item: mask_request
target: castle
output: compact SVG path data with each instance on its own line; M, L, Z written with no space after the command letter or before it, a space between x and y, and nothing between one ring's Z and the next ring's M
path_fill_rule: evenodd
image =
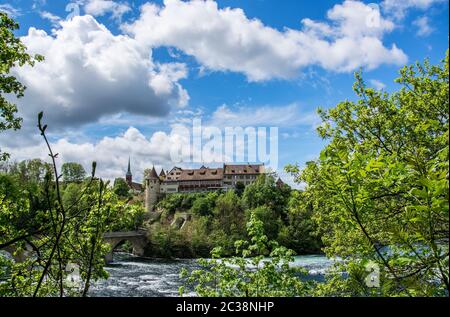
M239 182L244 185L248 185L255 181L260 174L264 173L264 164L253 165L249 164L243 165L229 165L225 164L220 168L208 168L204 166L198 169L183 169L179 167L175 167L165 173L163 169L158 176L154 167L151 170L145 177L145 205L148 212L152 211L159 197L164 194L177 193L187 193L204 192L218 190L225 190L234 189Z
M256 180L259 175L265 173L265 168L264 164L244 164L236 165L224 164L221 168L208 168L203 166L198 169L185 169L178 167L174 167L169 171L160 170L159 176L154 167L144 176L144 186L145 188L144 199L147 212L153 211L154 207L161 195L175 193L189 193L204 192L216 190L225 190L234 189L239 182L245 186L250 184ZM132 176L129 162L126 176L126 180L129 186L135 193L142 192L144 188L140 184L132 182Z

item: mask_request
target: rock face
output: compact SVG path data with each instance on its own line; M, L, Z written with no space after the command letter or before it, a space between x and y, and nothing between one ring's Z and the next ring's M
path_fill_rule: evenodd
M175 216L173 222L172 220L171 226L179 230L181 230L184 226L186 223L186 222L190 220L190 215L187 213L180 213Z
M152 224L159 221L161 217L162 213L161 211L157 211L149 213L148 213L145 215L145 219L144 219L146 223L151 224Z

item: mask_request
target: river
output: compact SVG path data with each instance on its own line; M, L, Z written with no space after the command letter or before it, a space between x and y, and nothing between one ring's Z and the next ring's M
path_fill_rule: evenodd
M199 267L195 260L187 259L172 260L162 259L155 259L139 257L124 253L115 253L113 262L105 268L111 276L106 280L98 281L91 286L90 292L90 296L95 297L165 297L178 296L178 289L182 282L179 278L179 273L181 268L192 270ZM332 264L332 260L320 255L304 255L302 256L296 256L292 265L298 267L302 267L308 270L311 279L321 280L326 269Z

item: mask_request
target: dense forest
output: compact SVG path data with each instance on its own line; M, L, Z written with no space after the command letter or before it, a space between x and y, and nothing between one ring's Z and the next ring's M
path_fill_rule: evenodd
M257 181L243 188L226 192L219 192L184 194L170 194L159 202L156 209L163 213L160 218L149 226L151 248L148 254L163 256L186 257L208 257L213 247L222 247L225 256L233 255L235 242L242 239L247 239L246 224L249 220L251 214L255 214L257 218L264 222L264 230L268 237L293 250L298 254L321 253L321 241L315 224L311 218L312 214L312 206L304 206L300 203L303 199L301 191L293 190L287 185L277 186L273 175L261 175ZM189 213L190 219L179 231L175 221L178 213Z

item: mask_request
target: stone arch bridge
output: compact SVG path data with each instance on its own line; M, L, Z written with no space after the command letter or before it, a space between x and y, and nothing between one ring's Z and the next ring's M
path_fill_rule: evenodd
M105 256L106 262L111 262L113 258L113 252L118 245L125 241L129 241L132 245L133 249L133 254L139 256L144 255L144 250L147 243L147 238L146 231L138 230L139 231L117 232L108 232L103 235L103 241L111 245L110 252ZM0 250L6 251L13 257L16 262L21 262L25 261L27 257L32 256L33 250L29 244L25 244L25 249L17 254L15 246L8 246Z
M109 253L105 257L107 262L111 262L113 258L113 252L116 247L120 244L125 241L129 241L132 245L133 249L133 254L139 256L143 256L145 247L147 243L147 236L145 231L137 230L139 231L117 232L108 232L103 235L103 240L110 244L111 248Z

